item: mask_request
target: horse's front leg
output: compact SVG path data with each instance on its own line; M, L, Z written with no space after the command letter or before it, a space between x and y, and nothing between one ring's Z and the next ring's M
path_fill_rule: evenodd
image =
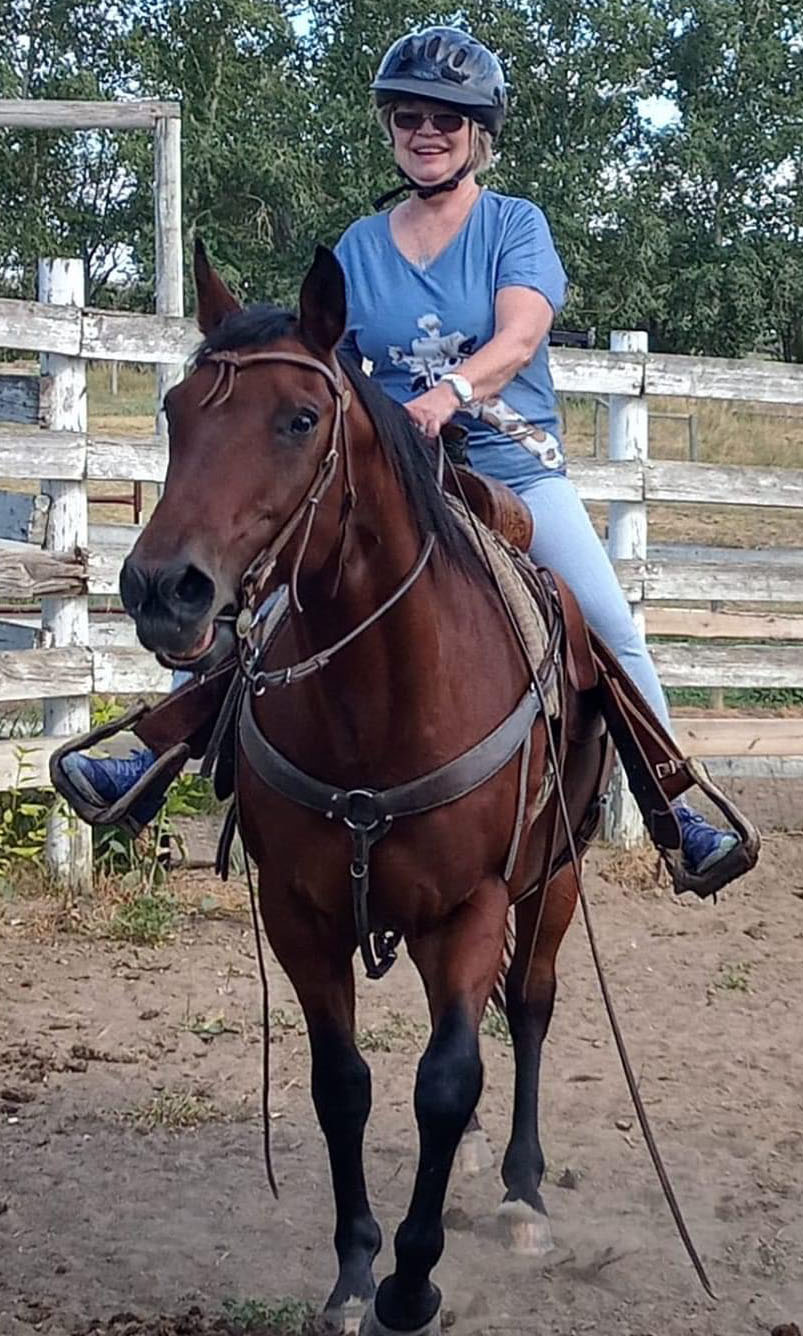
M419 1160L410 1208L395 1237L396 1272L381 1282L373 1308L367 1311L362 1330L363 1336L387 1336L391 1333L413 1333L428 1336L440 1331L440 1294L429 1278L445 1246L441 1215L455 1152L481 1093L482 1073L478 1037L479 1024L501 963L508 903L507 886L498 878L483 881L468 899L441 926L407 945L426 986L432 1020L432 1036L419 1064L415 1089L415 1112L419 1130Z
M356 1331L365 1307L375 1292L372 1264L381 1246L381 1232L369 1205L363 1166L363 1136L371 1105L371 1080L369 1068L360 1055L354 1041L354 984L351 956L353 948L350 931L344 931L341 943L329 924L329 932L316 931L308 919L300 920L288 905L281 915L271 913L270 941L297 994L306 1018L311 1052L311 1088L314 1105L328 1148L336 1212L335 1245L339 1266L337 1280L324 1309L325 1322L336 1332Z

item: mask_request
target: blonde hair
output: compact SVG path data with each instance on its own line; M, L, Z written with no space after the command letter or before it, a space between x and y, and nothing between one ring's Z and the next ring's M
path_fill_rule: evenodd
M469 151L468 170L476 174L488 170L493 161L493 140L489 131L473 119L469 119ZM390 119L398 103L391 102L374 109L375 113L381 127L389 143L393 145L393 132ZM455 106L456 111L461 110Z

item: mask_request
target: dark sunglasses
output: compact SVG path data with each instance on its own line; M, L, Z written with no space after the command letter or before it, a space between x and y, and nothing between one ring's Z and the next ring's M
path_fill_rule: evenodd
M466 117L456 112L446 111L442 112L426 113L396 109L393 113L393 122L396 128L405 131L419 131L427 120L436 132L446 134L453 134L458 132L465 123Z

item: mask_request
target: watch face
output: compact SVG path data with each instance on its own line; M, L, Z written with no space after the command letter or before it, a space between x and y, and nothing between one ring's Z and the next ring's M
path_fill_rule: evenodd
M471 402L473 395L473 388L468 380L462 375L456 373L452 373L444 378L452 385L458 398L463 405Z

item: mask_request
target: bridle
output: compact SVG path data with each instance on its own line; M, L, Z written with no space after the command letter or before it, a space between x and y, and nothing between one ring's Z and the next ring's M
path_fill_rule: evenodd
M238 609L234 621L240 670L256 695L262 695L268 687L290 685L325 667L334 655L374 624L409 591L428 563L435 541L433 533L426 535L417 560L396 589L374 612L331 646L294 665L268 671L258 668L262 652L258 631L260 623L258 607L263 587L275 569L278 559L298 530L304 528L292 565L289 583L291 601L299 613L303 611L299 593L299 578L319 507L336 475L342 454L344 489L340 515L337 565L331 596L337 595L344 571L349 520L356 506L357 494L353 476L352 444L347 415L352 401L352 390L345 382L339 367L334 370L324 362L311 356L284 351L260 351L241 353L230 349L206 354L201 365L211 362L218 366L215 381L198 406L223 406L233 394L237 371L258 363L281 363L313 370L324 378L334 400L334 412L329 436L311 482L294 510L268 544L261 548L240 577ZM437 472L442 470L442 445L438 448Z

